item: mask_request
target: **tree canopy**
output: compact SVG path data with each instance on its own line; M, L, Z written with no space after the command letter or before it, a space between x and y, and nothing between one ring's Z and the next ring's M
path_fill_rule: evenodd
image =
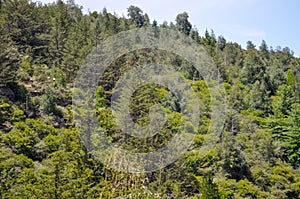
M257 47L252 41L248 41L245 49L238 44L207 30L202 34L190 23L188 13L184 12L174 16L175 24L166 22L160 24L137 6L128 6L127 16L118 16L114 13L109 13L105 7L102 11L94 11L84 14L81 7L73 1L58 1L46 5L28 0L6 0L0 3L0 198L190 198L221 199L238 198L300 198L300 59L294 56L292 50L287 47L274 49L264 41ZM158 37L162 28L174 30L192 39L210 55L222 78L221 86L225 88L228 108L224 127L220 133L220 138L208 152L203 155L203 143L209 138L206 132L211 130L212 116L212 105L217 102L212 99L211 90L201 75L190 62L176 54L157 49L143 49L127 53L115 59L103 73L94 91L89 93L93 98L87 98L79 108L72 109L73 95L83 96L80 90L73 89L78 70L91 51L103 40L118 33L136 28L141 29L148 27L152 29L154 35ZM111 104L112 94L117 83L132 67L150 64L171 65L191 86L199 102L199 125L195 126L184 119L178 97L167 87L157 84L143 85L130 95L129 112L133 122L143 127L151 123L154 105L161 107L166 116L165 126L154 136L149 138L141 138L128 135L118 127ZM175 135L183 122L186 130L192 130L195 136L191 146L179 159L166 167L156 171L145 173L128 173L114 170L93 156L90 149L100 141L91 135L91 117L97 118L97 123L109 141L123 150L144 153L162 149ZM85 117L84 125L75 124L75 117ZM79 130L86 130L87 135L80 139ZM94 103L93 112L87 110ZM116 103L121 107L128 105ZM111 161L119 161L111 157Z

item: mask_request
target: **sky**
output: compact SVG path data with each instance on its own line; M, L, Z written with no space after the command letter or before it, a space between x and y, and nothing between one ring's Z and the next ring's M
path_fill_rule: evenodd
M250 40L258 47L264 39L270 48L271 45L275 50L277 46L288 47L293 51L296 57L300 57L300 0L184 0L94 0L75 0L75 3L83 7L83 11L86 13L94 11L101 11L105 6L109 12L115 13L119 16L127 16L127 8L131 5L137 6L143 10L143 12L148 14L151 22L155 19L160 24L165 21L170 22L175 22L176 15L185 11L189 14L189 20L198 31L200 35L204 35L205 30L209 31L213 30L216 36L222 35L227 41L236 42L245 47L247 41ZM55 0L39 0L40 2L47 3L53 2Z

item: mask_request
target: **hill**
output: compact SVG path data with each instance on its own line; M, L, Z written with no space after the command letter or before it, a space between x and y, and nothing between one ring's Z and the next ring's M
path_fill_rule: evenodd
M272 49L264 40L257 48L250 40L244 50L240 44L228 41L223 37L207 31L201 36L188 20L188 13L178 13L175 24L150 22L147 14L137 7L129 5L127 17L119 17L107 12L105 8L100 12L82 13L81 8L72 1L65 3L60 0L52 4L44 5L26 0L0 0L0 160L0 198L184 198L300 198L300 74L300 61L288 47ZM181 131L193 134L193 141L180 157L161 168L153 170L144 167L142 172L127 172L109 166L113 162L122 165L121 156L113 156L109 159L99 159L91 149L104 143L90 127L100 126L107 140L120 150L129 153L150 153L164 148ZM80 91L77 80L85 74L99 74L99 69L89 68L89 60L102 60L92 52L122 51L132 41L128 39L119 40L126 46L109 45L104 45L113 38L130 38L138 44L146 42L143 37L138 37L139 32L151 30L154 46L157 38L164 38L162 47L186 41L185 45L170 47L171 52L161 49L145 48L125 51L121 56L112 57L110 53L105 58L111 61L96 83L88 78ZM128 112L132 120L124 120L122 124L139 124L138 132L143 131L145 126L153 126L154 119L165 123L156 135L147 137L137 137L132 130L120 129L115 118ZM205 56L218 72L211 81L206 80L205 70L201 71L187 58L194 53ZM125 90L123 81L129 81L128 85L137 85L137 75L142 80L149 80L142 75L155 76L157 70L164 79ZM208 149L204 148L211 133L219 136ZM211 88L216 84L223 89L226 103L217 98L223 94ZM223 125L212 129L215 119L225 120ZM216 108L226 104L227 108L224 117ZM187 106L182 102L193 102L199 100L199 105ZM196 115L196 126L193 117L185 113L192 110ZM129 99L127 104L114 98ZM174 146L185 145L178 139ZM179 90L189 88L192 94ZM147 70L148 74L139 73L140 69ZM139 72L130 76L133 69ZM91 122L91 118L96 118L96 124ZM170 76L164 70L173 71ZM121 78L129 74L127 80ZM175 36L179 40L170 40ZM167 39L163 34L170 34ZM151 70L151 63L156 66Z

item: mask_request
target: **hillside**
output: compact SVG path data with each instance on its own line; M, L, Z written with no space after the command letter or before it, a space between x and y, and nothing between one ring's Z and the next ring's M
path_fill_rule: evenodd
M222 36L217 36L212 32L199 33L189 21L188 13L184 12L177 15L175 24L150 21L148 15L136 6L128 6L128 17L117 17L105 9L84 14L81 7L72 1L65 3L61 1L46 5L25 0L0 0L0 173L0 198L173 198L195 198L214 199L245 198L300 199L300 59L294 56L292 50L287 47L272 49L264 40L259 47L248 40L246 50L240 44L228 41ZM146 154L170 149L161 159L147 157L131 161L131 154ZM191 135L192 142L184 148ZM167 148L171 142L176 150ZM200 71L197 63L204 63ZM147 135L139 137L140 133Z

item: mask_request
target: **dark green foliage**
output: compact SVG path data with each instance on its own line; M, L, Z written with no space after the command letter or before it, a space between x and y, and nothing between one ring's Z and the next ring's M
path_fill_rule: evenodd
M188 20L189 16L188 16L187 12L183 12L183 13L177 15L176 20L176 27L185 34L189 35L190 31L191 31L192 27L191 23Z
M17 49L13 44L13 43L10 38L6 35L2 27L0 27L0 43L1 47L0 56L0 87L4 87L11 83L15 82L18 68L19 58L19 52L18 54Z
M54 89L48 86L44 89L43 94L41 97L40 104L40 110L42 114L53 114L55 112L56 108L56 101Z
M141 27L145 25L149 24L149 18L147 14L143 15L143 11L138 7L134 6L130 6L127 10L128 14L128 16L130 19L132 23L136 25L136 27Z
M248 51L251 50L255 50L256 48L256 47L253 43L252 41L247 41L247 47L246 47Z

